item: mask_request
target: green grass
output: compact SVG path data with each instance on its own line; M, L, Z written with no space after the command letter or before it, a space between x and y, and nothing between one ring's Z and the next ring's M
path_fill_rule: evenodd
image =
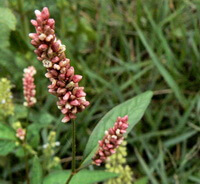
M81 83L85 88L88 95L87 98L91 103L90 107L78 116L77 120L78 138L78 154L81 155L85 147L88 137L96 124L105 113L116 105L146 90L153 90L155 95L151 104L142 120L131 133L128 139L128 161L134 171L134 178L140 178L147 175L149 183L156 184L195 184L200 183L200 136L200 98L199 94L200 80L200 29L199 25L200 9L200 4L198 0L137 0L133 1L127 0L91 0L78 1L50 0L42 1L4 0L0 5L9 7L17 18L17 29L11 32L9 39L10 46L0 50L0 77L8 77L15 86L13 90L15 102L19 104L23 102L22 85L21 80L23 68L33 64L38 70L36 78L38 103L32 116L40 116L41 106L43 111L51 114L55 120L40 132L42 136L40 146L46 141L49 129L55 129L62 146L57 151L57 155L62 158L70 156L71 133L69 128L59 123L60 113L55 104L56 99L47 93L46 87L49 81L44 77L44 70L41 63L37 61L26 33L33 32L33 26L30 25L29 20L34 18L33 10L48 6L56 23L57 35L67 47L67 55L71 60L76 72L83 75L84 79ZM24 167L16 164L10 171L14 175ZM1 171L0 178L8 179L10 175L9 170ZM0 161L0 167L5 165Z

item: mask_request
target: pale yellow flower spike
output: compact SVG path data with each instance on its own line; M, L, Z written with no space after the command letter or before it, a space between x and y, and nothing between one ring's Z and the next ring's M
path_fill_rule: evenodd
M11 83L8 79L4 78L1 78L0 81L0 119L2 119L10 115L13 115L14 113L14 106L12 100L13 97L11 91L11 87L12 89Z
M119 174L119 176L115 178L109 180L104 183L105 184L120 184L124 183L129 184L133 184L133 173L131 169L127 164L126 160L127 152L126 146L127 142L126 141L122 141L124 142L116 149L116 153L109 157L106 162L106 170L110 172L113 172Z

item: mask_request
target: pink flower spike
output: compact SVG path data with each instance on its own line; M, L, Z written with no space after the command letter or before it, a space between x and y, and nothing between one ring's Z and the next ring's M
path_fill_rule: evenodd
M24 76L22 80L23 80L24 97L25 99L24 106L30 107L32 106L36 103L36 99L35 96L36 92L35 87L36 87L34 83L34 77L33 77L36 73L36 71L34 67L33 66L29 66L29 67L24 69Z
M26 130L22 128L18 128L16 131L16 138L17 136L20 140L24 140L26 135Z
M121 144L124 138L123 135L125 134L128 127L128 116L123 116L125 117L118 117L116 123L115 121L114 127L110 128L109 130L105 131L105 135L102 140L99 141L99 147L94 157L93 158L93 164L99 166L110 156L115 153L116 148Z
M70 60L66 57L65 52L66 48L56 36L55 33L55 23L54 19L50 18L50 14L48 8L44 6L43 11L35 10L36 20L30 20L34 27L35 25L36 33L29 34L29 36L32 40L31 39L31 44L36 48L34 52L37 56L37 59L43 63L43 65L47 70L45 76L49 79L51 83L48 87L48 91L52 94L58 97L57 105L58 107L64 115L64 117L62 120L64 123L76 118L76 114L84 110L89 104L85 97L86 97L86 93L84 92L84 88L79 86L79 82L81 81L82 77L81 75L75 75L74 67L70 65Z

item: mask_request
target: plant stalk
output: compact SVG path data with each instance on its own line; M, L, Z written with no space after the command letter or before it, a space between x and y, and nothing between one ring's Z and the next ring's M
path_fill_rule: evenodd
M26 178L27 184L30 184L29 171L28 161L28 157L26 149L24 147L25 161L25 166L26 174ZM26 144L25 142L24 144Z
M76 129L75 120L73 120L72 123L72 160L71 173L66 183L67 184L69 184L72 178L76 173Z
M19 12L22 25L22 36L25 42L28 43L29 41L28 35L29 31L29 24L26 14L25 16L24 5L24 0L17 0L18 8Z
M72 130L73 128L72 133L72 173L74 173L76 169L76 127L74 119L72 122Z
M24 145L25 162L26 174L26 176L27 184L30 184L29 171L28 158L28 154L26 149ZM26 122L28 126L29 120L29 115L30 111L28 107L27 112L27 117ZM25 139L28 137L25 137L23 144L26 145L27 144L27 140Z

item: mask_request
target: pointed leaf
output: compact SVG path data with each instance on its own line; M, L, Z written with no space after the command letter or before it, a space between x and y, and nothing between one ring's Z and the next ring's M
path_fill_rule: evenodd
M0 123L0 140L11 140L15 141L16 139L15 133L13 129L12 129L8 126L4 124Z
M33 160L33 163L32 168L30 172L30 180L31 184L41 184L42 182L42 174L43 176L42 172L42 168L39 160L37 156L35 156Z
M98 147L98 141L102 139L105 134L105 131L114 126L114 124L118 116L123 116L128 115L129 117L129 127L127 131L127 135L130 132L135 125L142 117L146 109L149 104L153 94L151 91L149 91L130 99L119 105L115 107L111 110L102 118L93 131L89 139L84 153L84 157L85 159L81 166L86 165L90 163L92 158Z
M82 170L75 175L70 182L70 184L93 184L97 182L103 181L117 176L117 174L103 171L96 171ZM67 180L70 175L71 172L70 171L66 171L60 170L62 171L55 171L51 173L44 179L43 184L65 184Z
M10 9L6 8L0 8L0 22L2 25L3 23L5 27L6 25L9 29L14 30L15 30L16 24L16 19L14 15Z
M8 140L0 140L0 156L5 156L14 150L15 146L15 142Z

